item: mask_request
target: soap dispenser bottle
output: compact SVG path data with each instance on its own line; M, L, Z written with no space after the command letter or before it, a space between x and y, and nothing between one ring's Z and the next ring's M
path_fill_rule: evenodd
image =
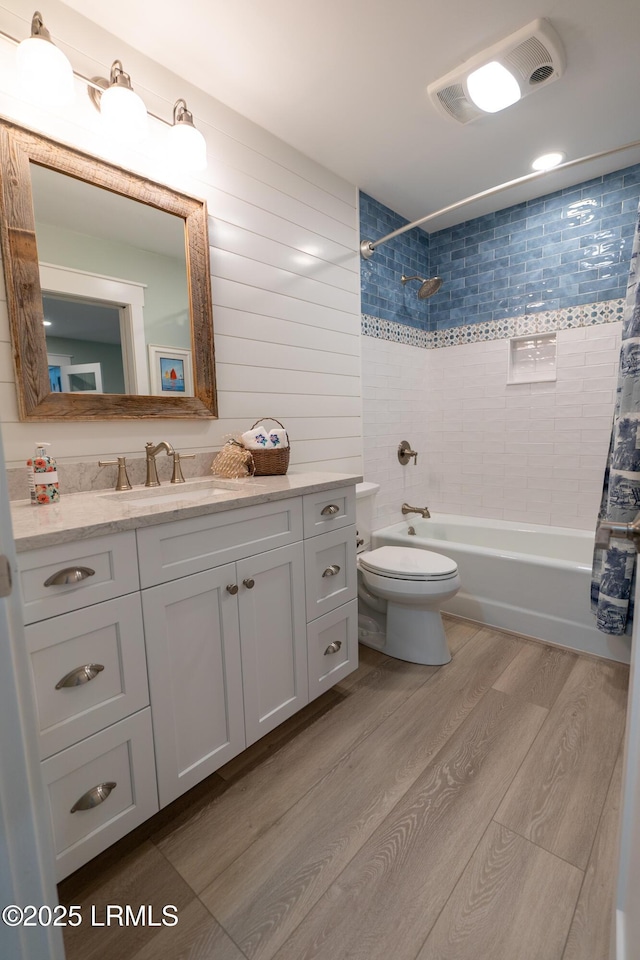
M37 442L34 458L28 459L30 495L32 505L48 504L59 501L60 497L56 461L49 456L46 449L51 444L44 442Z

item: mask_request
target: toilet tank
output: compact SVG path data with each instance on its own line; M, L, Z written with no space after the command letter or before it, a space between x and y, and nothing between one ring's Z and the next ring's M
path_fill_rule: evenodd
M366 481L356 484L356 523L358 534L358 539L364 540L363 544L358 547L358 552L370 549L370 543L373 523L374 507L374 499L379 489L379 485L375 483Z

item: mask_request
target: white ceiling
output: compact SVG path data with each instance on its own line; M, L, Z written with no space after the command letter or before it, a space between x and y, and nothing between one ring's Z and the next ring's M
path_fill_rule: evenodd
M640 139L640 3L635 0L366 0L181 0L180 5L146 0L67 0L67 5L358 186L411 221L484 189L529 173L531 160L539 154L557 148L573 159ZM539 17L549 18L564 44L567 66L563 77L502 112L464 125L441 116L426 96L426 86L478 52ZM429 224L430 231L640 161L640 149L544 178Z

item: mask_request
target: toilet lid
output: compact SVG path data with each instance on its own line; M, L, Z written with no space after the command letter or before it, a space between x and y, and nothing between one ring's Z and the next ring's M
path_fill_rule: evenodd
M457 566L455 562L446 556L417 548L385 546L360 555L360 563L365 569L377 574L407 580L432 580L450 577L457 572Z

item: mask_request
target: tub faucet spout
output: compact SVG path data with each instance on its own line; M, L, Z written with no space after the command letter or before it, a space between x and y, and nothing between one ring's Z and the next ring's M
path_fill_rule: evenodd
M403 515L414 513L420 514L424 518L430 518L430 513L428 508L426 507L423 508L411 506L407 503L403 503L401 510Z

